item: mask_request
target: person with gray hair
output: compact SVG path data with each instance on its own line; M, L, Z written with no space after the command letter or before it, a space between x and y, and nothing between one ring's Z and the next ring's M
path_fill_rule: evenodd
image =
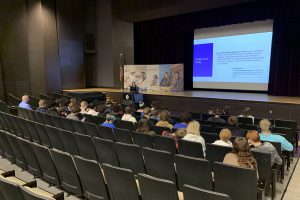
M19 105L20 108L29 109L27 110L32 110L32 108L29 104L29 96L27 95L23 95L22 97L22 101Z

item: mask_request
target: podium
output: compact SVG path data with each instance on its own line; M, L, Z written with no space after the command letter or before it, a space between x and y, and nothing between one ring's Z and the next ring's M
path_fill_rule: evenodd
M126 106L135 104L139 104L140 101L143 101L143 94L139 93L129 92L126 92L122 93L122 105L126 105Z

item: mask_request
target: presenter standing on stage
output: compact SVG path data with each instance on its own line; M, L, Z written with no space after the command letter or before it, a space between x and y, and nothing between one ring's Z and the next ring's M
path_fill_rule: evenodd
M130 92L137 93L138 93L138 87L135 82L136 81L133 81L129 88Z

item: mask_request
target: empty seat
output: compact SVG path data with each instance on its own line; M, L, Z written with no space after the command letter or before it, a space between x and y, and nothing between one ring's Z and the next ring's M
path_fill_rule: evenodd
M132 136L134 143L135 144L141 147L148 147L153 148L152 140L153 142L153 136L137 132L133 131L132 134Z
M77 170L75 166L72 158L70 154L58 150L52 149L51 148L51 153L61 181L61 187L65 189L68 192L77 195L82 196L83 194L82 186L79 177Z
M15 155L14 154L12 150L12 147L10 146L6 136L6 132L1 130L0 131L0 142L2 147L4 151L5 158L9 160L12 163L16 163Z
M61 119L60 118L62 117L55 116L51 116L50 120L52 121L52 125L53 123L55 127L58 128L63 129L63 127Z
M106 188L105 182L102 173L101 168L98 162L97 161L89 160L83 158L75 155L74 159L82 184L83 184L84 194L87 199L94 200L108 200L108 194Z
M47 134L51 143L52 148L59 149L57 150L65 151L64 148L64 146L62 140L60 136L60 131L59 131L60 129L50 126L46 125L45 127L47 132Z
M214 191L222 193L229 195L233 200L257 200L257 175L256 170L252 169L243 168L229 165L217 162L213 163L214 179Z
M60 186L60 181L56 167L54 164L50 151L47 147L34 143L32 143L32 147L38 161L42 174L42 178L46 181L51 185Z
M24 170L27 170L27 166L25 160L25 159L18 143L18 141L15 135L14 135L7 133L6 132L6 136L8 140L9 145L10 145L13 152L15 156L16 164Z
M93 140L97 156L99 162L101 163L105 163L110 164L115 166L119 166L119 163L116 150L114 144L114 142L110 140L107 140L99 138L93 138Z
M51 147L51 143L47 133L47 131L45 127L46 126L40 123L34 123L34 125L36 129L38 134L41 141L41 144L50 148Z
M26 126L27 124L27 128L31 138L31 142L32 141L40 144L41 142L41 140L38 134L33 122L26 120L25 121Z
M85 135L86 135L85 129L84 127L84 123L80 121L74 120L72 120L72 123L74 131L75 132Z
M20 135L19 136L24 138L28 140L31 140L31 136L28 129L26 122L26 119L18 118L18 120L20 127L22 130L22 134Z
M173 138L166 137L155 135L153 138L153 142L155 150L156 149L161 150L169 152L173 155L177 153L175 141Z
M115 145L120 164L121 167L129 169L133 171L133 173L137 174L140 173L144 173L145 171L144 163L143 158L141 151L141 149L139 146L132 144L128 144L116 142Z
M210 144L211 143L216 142L214 141L219 140L219 135L215 133L207 132L201 132L201 136L204 138L205 142ZM202 129L202 126L201 127Z
M247 117L238 117L238 123L247 124L253 124L254 122L253 118Z
M97 157L93 142L92 137L88 136L89 135L84 135L76 133L72 134L74 135L75 141L76 141L79 153L80 156L87 159L96 160L96 161L98 160Z
M210 161L211 163L216 162L223 162L224 158L226 154L232 151L232 148L230 147L223 146L211 144L207 144L206 147L206 159Z
M113 129L109 127L100 126L96 127L98 128L99 136L104 139L115 141L114 133Z
M98 128L97 130L97 125L92 123L86 122L84 122L84 124L85 132L92 137L99 137Z
M176 186L172 181L156 178L145 174L139 174L138 177L141 195L142 199L145 200L179 200L179 199Z
M77 146L73 133L69 131L65 130L58 129L59 135L61 138L64 148L64 150L68 153L72 155L79 155L79 154Z
M182 191L183 189L183 185L186 184L192 185L198 187L209 190L213 190L213 184L211 170L211 166L210 162L204 159L200 158L195 158L182 155L175 155L174 159L177 173L177 175L179 190Z
M55 126L57 125L53 122L52 118L57 116L50 115L45 113L44 112L41 116L43 117L43 121L48 125L51 126ZM61 128L63 127L58 127Z
M135 124L133 122L129 121L118 120L116 123L118 128L125 129L131 131L135 130Z
M61 193L54 195L38 188L31 188L26 186L24 187L20 187L20 189L22 193L25 200L56 200L54 199L60 200L64 199L63 194L64 193Z
M110 199L117 200L140 200L139 196L135 178L131 170L112 166L107 164L103 164L102 167L106 181L108 186L110 197Z
M178 148L179 154L180 154L192 157L200 158L204 158L203 148L201 143L195 142L179 139L178 142Z
M220 193L207 190L199 188L189 185L184 185L182 190L184 195L184 200L203 200L201 199L210 200L231 200L231 199L228 195Z
M74 131L72 122L73 120L72 119L64 118L60 118L61 122L62 120L63 129L69 131L73 132Z
M28 171L34 175L36 177L42 177L42 173L40 169L38 161L34 152L31 145L31 142L28 141L21 138L18 138L18 143L23 153L23 155L25 159L27 165Z
M147 147L142 149L142 151L144 158L147 174L155 177L169 180L175 183L177 183L176 179L176 175L174 166L173 157L171 153L169 152L157 150L149 148L148 149Z
M131 144L133 143L132 140L131 136L130 131L125 129L115 128L114 131L114 135L117 142L128 143L126 144Z
M170 133L171 133L171 129L167 127L157 126L152 126L150 127L151 131L154 131L156 135L162 135L163 132L166 131Z
M0 195L2 196L3 200L24 200L24 198L21 192L18 184L11 182L7 180L2 176L0 174Z

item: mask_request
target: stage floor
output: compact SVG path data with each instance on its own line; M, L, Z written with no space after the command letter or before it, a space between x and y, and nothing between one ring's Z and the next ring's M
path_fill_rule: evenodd
M143 92L143 94L155 95L168 96L174 96L192 98L197 98L220 99L229 100L248 101L259 102L274 103L291 104L295 104L300 105L300 97L295 97L277 96L273 96L265 94L257 93L249 93L227 92L207 91L193 90L192 91L176 92ZM65 92L104 92L119 93L124 92L120 89L112 88L86 88L84 89L80 89L62 90Z

